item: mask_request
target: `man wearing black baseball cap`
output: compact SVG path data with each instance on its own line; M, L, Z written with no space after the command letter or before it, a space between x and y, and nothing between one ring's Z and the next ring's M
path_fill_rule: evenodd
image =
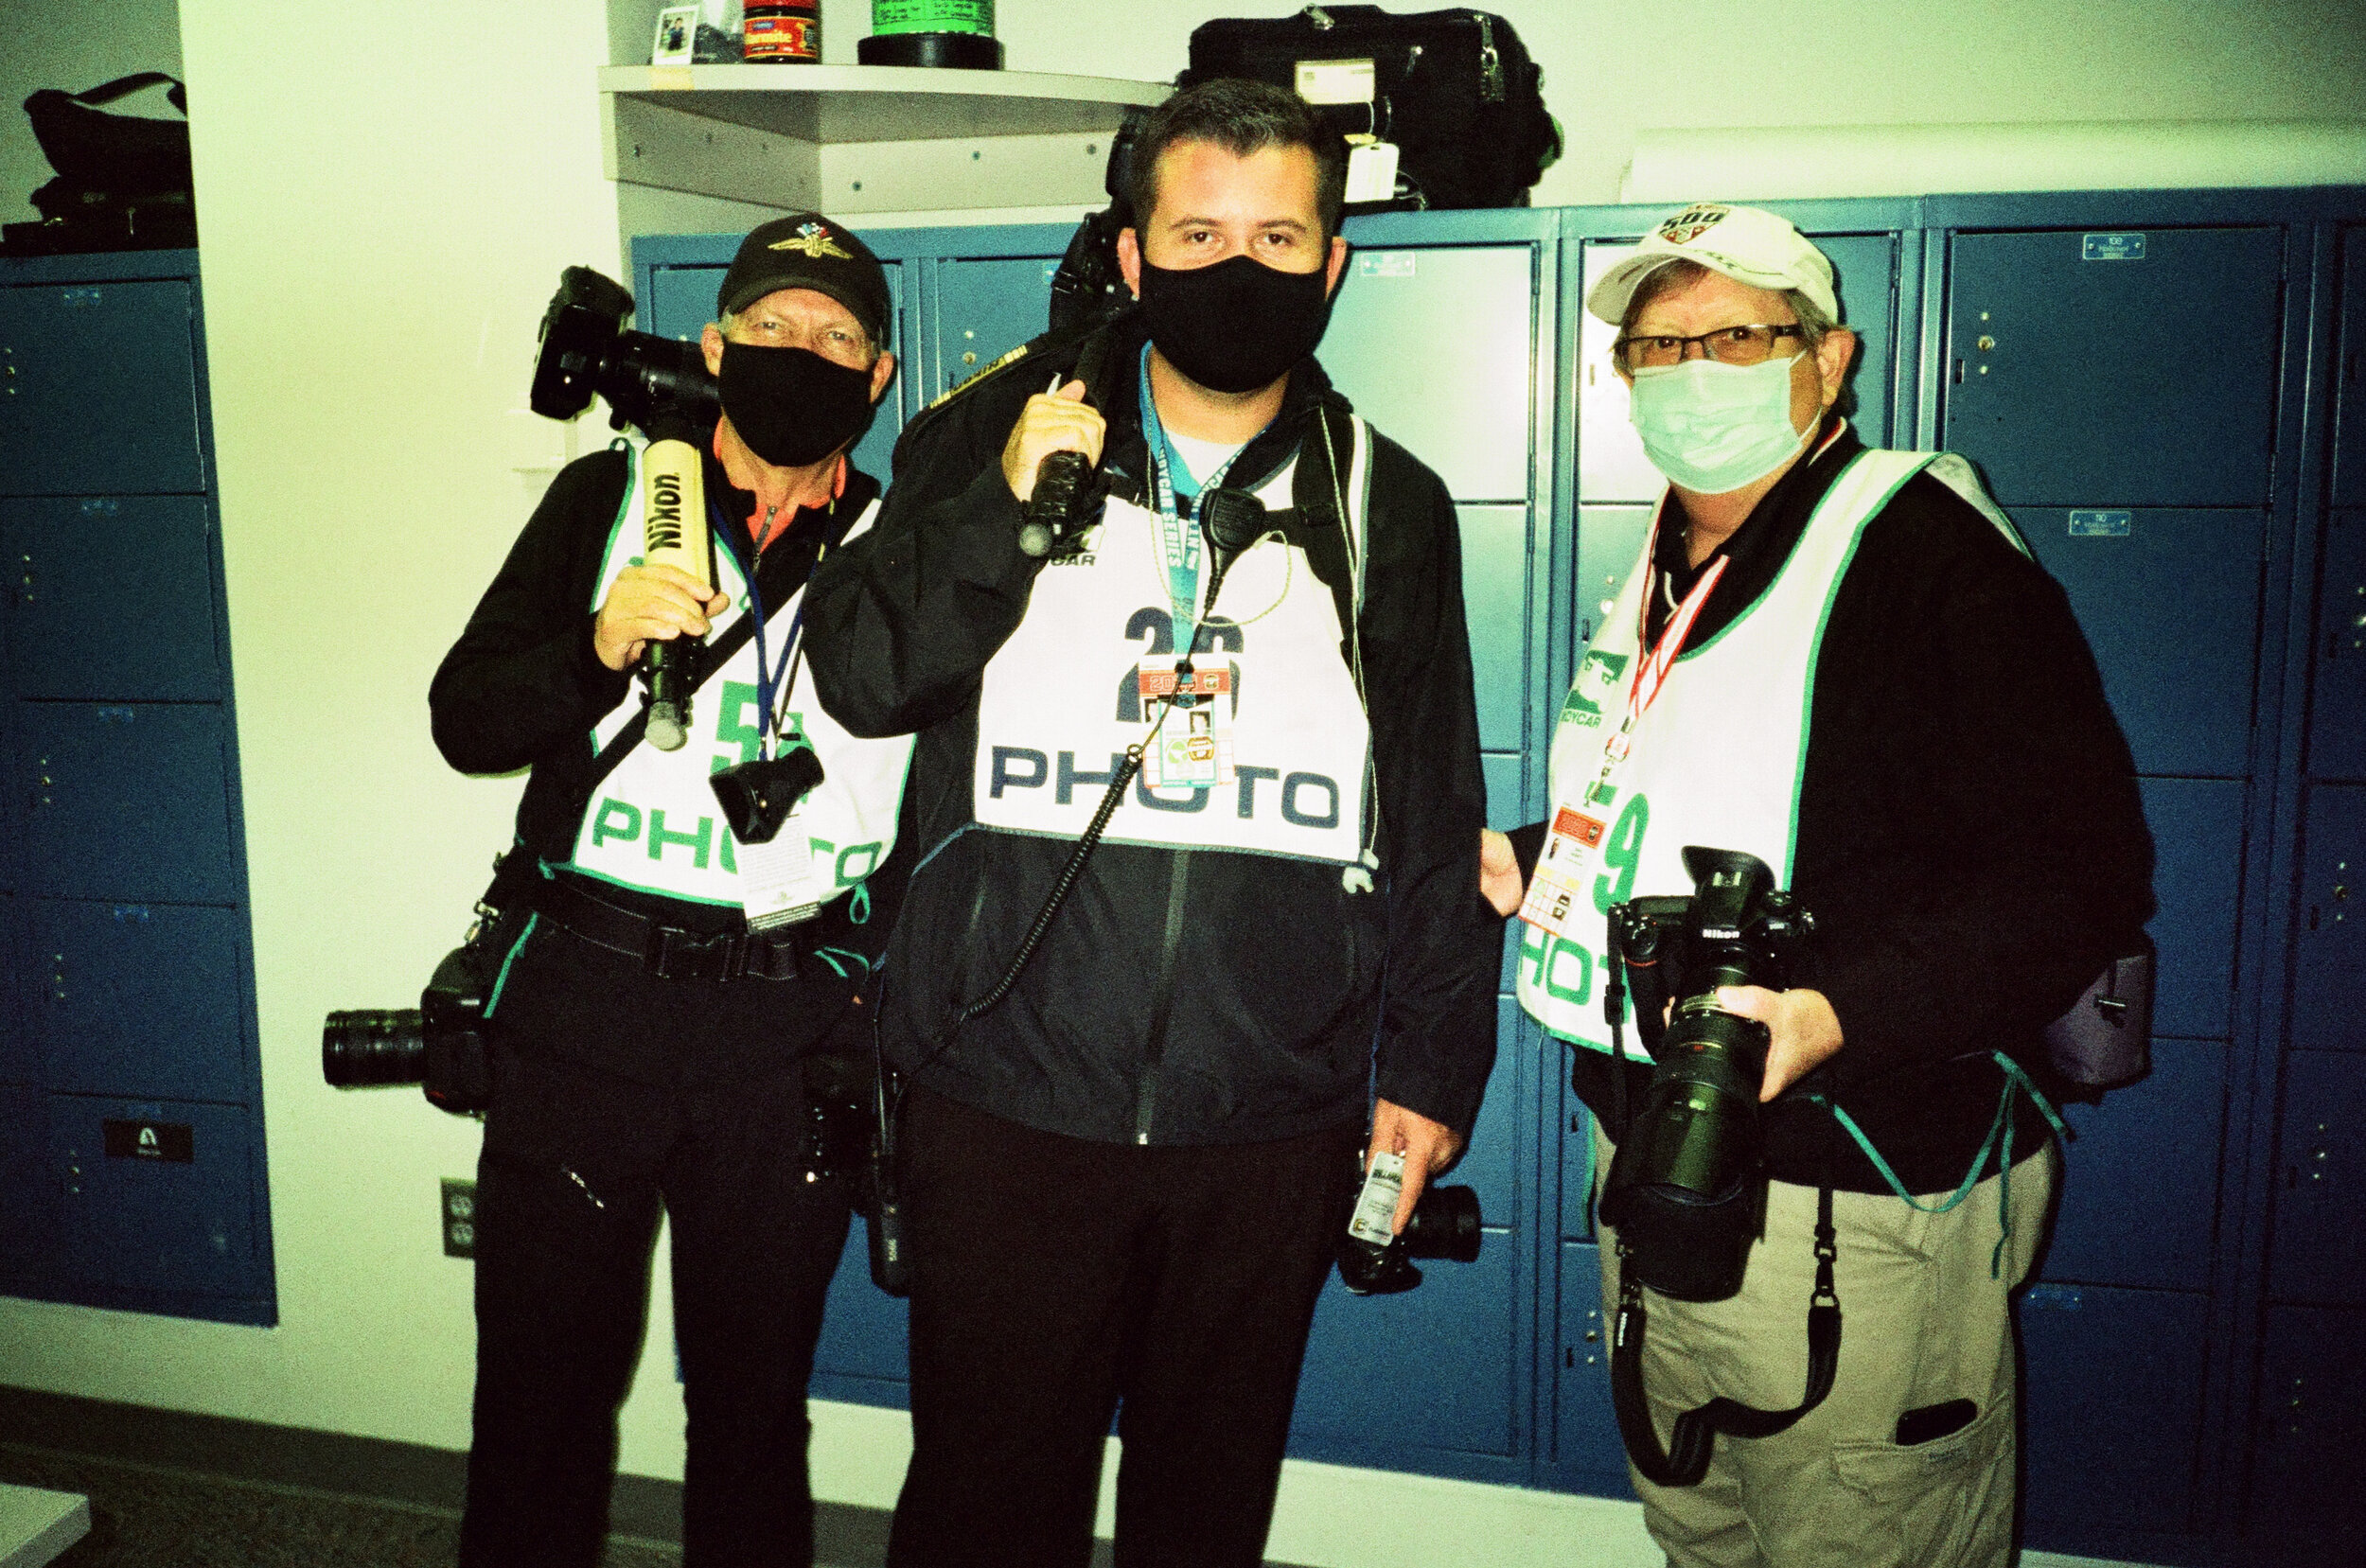
M500 975L485 1005L495 1076L476 1196L478 1367L461 1561L465 1568L592 1568L601 1555L621 1407L642 1350L650 1260L661 1212L670 1224L675 1334L687 1417L682 1560L691 1568L810 1564L812 1525L804 1399L826 1292L849 1227L848 1194L811 1147L807 1064L859 1012L856 995L882 945L904 861L892 854L909 741L855 740L814 699L800 642L804 584L819 559L871 522L880 486L848 461L893 374L888 287L872 252L826 217L800 213L758 227L739 247L700 341L723 407L703 456L713 581L642 561L644 495L637 443L592 453L558 474L436 676L430 696L436 741L449 762L468 774L531 769L493 904ZM717 769L776 761L821 775L764 844L737 840L710 785ZM650 642L699 642L684 744L666 751L647 743L633 671Z

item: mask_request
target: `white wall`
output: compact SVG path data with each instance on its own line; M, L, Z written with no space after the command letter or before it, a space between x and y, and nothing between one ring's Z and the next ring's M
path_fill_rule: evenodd
M520 411L538 316L563 264L620 272L615 190L601 178L594 68L637 31L590 0L322 5L321 0L183 0L180 39L190 83L253 899L281 1327L265 1330L0 1300L0 1383L458 1448L465 1445L471 1339L468 1267L440 1257L433 1212L437 1178L471 1172L476 1135L404 1093L338 1094L320 1084L316 1043L325 1011L405 1001L455 936L508 825L516 784L458 779L432 751L425 685L569 437ZM2354 0L2192 4L2180 0L1977 0L1924 5L1831 0L1496 0L1542 58L1572 150L1535 194L1543 204L1609 201L1642 127L2135 118L2366 118L2366 45ZM1391 1496L1474 1520L1465 1537L1487 1561L1567 1563L1587 1514L1578 1504L1490 1502L1486 1489L1364 1482L1317 1467L1293 1467L1275 1548L1308 1561L1397 1560L1378 1545ZM999 22L1013 68L1166 79L1181 66L1191 26L1217 9L1282 14L1282 0L1002 0ZM0 88L83 84L159 59L168 28L121 25L163 0L16 1L47 30L8 34ZM901 1471L898 1418L824 1408L816 1471L825 1495L884 1505ZM628 1404L624 1464L639 1473L680 1475L679 1401L661 1348ZM829 0L831 58L852 58L859 0ZM650 1344L671 1342L662 1289Z
M10 0L0 31L0 222L35 221L41 215L29 204L30 194L54 175L20 106L29 94L45 87L77 93L137 71L157 70L179 78L183 73L176 0ZM108 107L108 112L179 118L157 89L149 89Z

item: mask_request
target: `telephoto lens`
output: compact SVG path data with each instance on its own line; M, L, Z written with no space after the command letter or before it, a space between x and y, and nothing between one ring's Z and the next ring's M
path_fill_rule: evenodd
M1726 1299L1739 1292L1750 1249L1761 1227L1766 1189L1759 1102L1769 1035L1763 1024L1725 1012L1716 999L1720 986L1785 989L1791 963L1814 924L1792 897L1776 889L1771 869L1747 853L1686 846L1682 858L1697 888L1672 919L1664 900L1639 900L1613 910L1625 960L1638 979L1634 998L1639 1015L1672 996L1670 1021L1654 1045L1649 1026L1637 1020L1656 1061L1651 1080L1619 1141L1601 1198L1601 1218L1616 1229L1639 1279L1665 1296L1700 1303Z

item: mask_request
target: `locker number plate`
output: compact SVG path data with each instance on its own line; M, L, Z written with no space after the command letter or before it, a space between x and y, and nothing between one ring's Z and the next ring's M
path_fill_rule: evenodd
M2137 261L2145 258L2146 235L2140 232L2130 233L2089 233L2082 237L2082 261Z

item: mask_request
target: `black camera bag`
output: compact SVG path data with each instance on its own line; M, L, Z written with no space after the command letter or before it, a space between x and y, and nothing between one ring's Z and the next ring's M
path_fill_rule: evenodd
M1368 132L1400 148L1397 200L1351 209L1526 206L1529 188L1562 151L1562 132L1542 100L1542 73L1505 17L1467 9L1397 16L1368 5L1316 6L1284 19L1215 19L1193 29L1182 87L1216 78L1249 78L1295 90L1300 62L1371 60L1376 96L1371 105L1318 105L1324 120L1344 134Z
M44 221L6 225L7 247L19 254L185 247L196 244L188 125L179 121L110 114L98 107L150 86L168 84L168 100L185 115L185 90L174 78L153 71L126 76L75 95L52 88L37 91L24 101L33 133L58 175L29 197Z

